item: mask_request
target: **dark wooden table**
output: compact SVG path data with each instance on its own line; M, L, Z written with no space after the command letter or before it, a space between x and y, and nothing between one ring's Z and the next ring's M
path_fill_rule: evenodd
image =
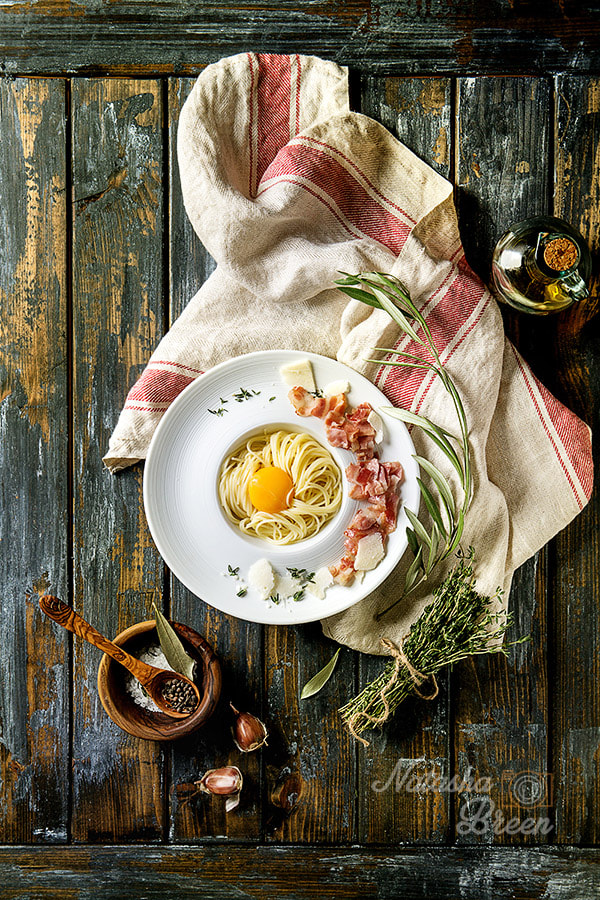
M467 257L485 279L494 241L508 224L532 214L552 211L578 225L597 254L600 238L600 14L596 2L377 2L233 3L7 0L0 5L0 271L2 355L1 451L2 455L0 701L0 897L242 897L577 898L600 896L600 726L599 493L577 520L517 573L510 599L516 618L513 636L531 633L531 641L502 658L479 658L445 675L436 702L411 701L368 749L356 745L341 726L335 709L381 668L381 661L343 650L335 679L312 701L299 703L299 688L333 653L318 624L288 628L246 624L209 609L169 576L150 538L143 510L141 465L114 478L100 462L123 399L161 336L214 266L185 221L174 146L178 114L197 74L206 63L242 49L317 53L351 67L353 106L379 120L454 184ZM272 737L265 752L241 757L231 746L221 716L192 741L165 747L127 737L107 718L97 699L98 654L42 619L36 601L46 589L61 596L109 635L151 615L151 601L207 636L222 657L226 678L240 704L267 720ZM542 320L506 315L507 329L542 380L592 426L598 425L600 331L595 286L591 303L572 312ZM185 787L209 767L238 763L246 777L242 806L232 815L206 797L184 804ZM480 813L484 803L510 818L548 821L548 827L525 836ZM483 781L472 790L444 791L441 778Z

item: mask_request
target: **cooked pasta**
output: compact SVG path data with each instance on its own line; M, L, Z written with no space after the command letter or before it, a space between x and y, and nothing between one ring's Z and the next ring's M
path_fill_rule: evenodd
M340 471L328 450L308 434L280 430L252 437L225 460L221 469L218 488L220 501L228 519L243 531L279 545L294 543L316 534L339 509L342 501L342 481ZM250 481L263 467L276 467L289 475L293 483L293 498L287 508L275 513L262 512L252 504L249 494Z

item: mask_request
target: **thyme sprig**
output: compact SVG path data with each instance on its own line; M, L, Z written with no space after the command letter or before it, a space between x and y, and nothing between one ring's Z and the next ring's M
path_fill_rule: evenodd
M379 365L423 369L433 372L439 379L452 400L457 416L460 434L457 436L425 417L409 411L393 407L384 407L382 411L410 425L418 426L444 454L456 472L463 492L462 504L458 506L454 498L451 486L444 474L430 461L418 455L413 457L439 492L440 504L421 478L417 479L422 498L431 518L430 531L409 508L404 509L411 525L405 530L413 561L406 572L403 594L376 616L380 618L390 611L407 594L428 579L437 565L456 551L459 546L464 527L464 519L472 498L472 481L467 420L463 404L455 385L444 367L426 320L414 304L406 287L394 276L374 272L360 275L341 274L345 277L336 282L340 290L353 299L386 311L404 333L423 349L423 356L397 349L375 348L375 351L395 355L393 360L369 359Z
M403 643L403 651L413 667L424 675L431 676L447 665L452 665L469 656L491 653L507 654L509 648L530 638L526 637L503 644L499 643L512 623L512 616L493 612L491 606L500 596L500 590L491 598L477 592L473 570L473 550L466 557L460 559L449 575L434 593L434 598L410 629ZM355 736L370 728L374 719L383 723L414 690L414 683L408 668L401 666L395 683L385 693L386 709L382 693L392 678L396 665L393 659L388 662L380 675L366 686L361 693L339 710L345 725L351 725Z

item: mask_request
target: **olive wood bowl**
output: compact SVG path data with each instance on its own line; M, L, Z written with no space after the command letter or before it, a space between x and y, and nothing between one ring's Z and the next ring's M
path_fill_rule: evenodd
M186 718L174 718L160 711L147 710L135 703L126 690L126 680L129 674L125 668L105 654L101 660L98 672L98 691L103 707L112 720L127 733L139 738L158 741L172 741L189 735L203 726L213 713L221 694L221 668L217 656L205 639L188 626L172 622L173 627L188 653L197 663L195 682L200 690L201 701L196 710ZM154 620L134 624L114 638L114 643L135 656L149 646L159 643Z

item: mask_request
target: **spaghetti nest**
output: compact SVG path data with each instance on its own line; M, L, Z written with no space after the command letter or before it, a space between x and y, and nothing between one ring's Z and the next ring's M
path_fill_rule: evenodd
M342 481L340 471L329 452L310 435L281 430L252 437L228 457L223 464L219 480L219 498L227 517L244 532L280 545L293 543L315 535L339 509L342 501ZM274 465L288 473L294 483L294 498L288 508L278 513L261 512L253 507L249 497L248 486L252 477L260 468Z

